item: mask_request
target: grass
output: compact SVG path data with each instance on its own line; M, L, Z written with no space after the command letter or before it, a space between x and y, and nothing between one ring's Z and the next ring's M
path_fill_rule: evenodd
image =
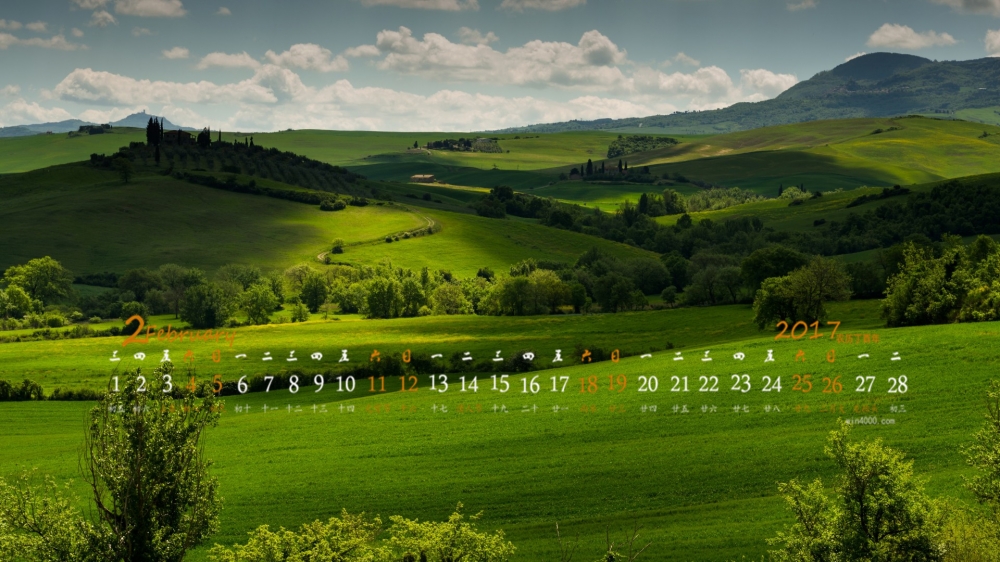
M990 342L999 334L997 323L886 329L867 322L845 323L840 331L879 332L880 344L836 344L826 339L777 342L747 327L733 328L749 316L746 310L722 309L666 312L608 318L580 329L635 337L629 327L654 333L659 315L677 330L694 330L682 351L686 361L676 363L669 352L541 373L539 395L522 394L521 375L513 375L511 393L500 395L481 377L478 393L459 393L455 374L448 393L430 392L423 377L417 393L370 393L365 386L349 397L328 385L320 394L306 388L294 395L284 390L226 399L228 412L206 438L206 455L213 459L226 501L218 543L245 540L245 532L261 523L290 527L347 510L441 519L461 500L470 512L484 511L483 528L503 528L518 547L517 560L555 559L554 524L558 521L565 537L581 536L580 555L593 556L602 544L606 524L613 532L637 519L651 545L648 560L725 560L760 556L766 548L765 541L791 519L776 493L776 482L820 476L829 482L835 469L822 453L825 437L838 417L854 417L854 407L877 405L880 417L894 419L895 425L858 426L857 437L880 437L915 460L915 471L931 476L929 492L972 500L961 488L961 477L970 473L958 451L982 420L980 396L1000 354ZM0 430L6 438L0 450L0 474L9 475L27 465L62 479L75 478L87 404L66 403L5 404ZM434 339L438 332L397 320L366 335L349 332L372 347L397 328ZM817 384L808 395L792 391L792 373L811 372ZM748 373L753 389L746 394L731 390L731 373ZM530 339L533 334L511 323L491 335ZM839 376L845 387L840 394L824 394L821 378ZM877 377L872 394L855 392L855 375ZM908 376L908 393L889 395L889 377ZM782 393L760 392L764 376L782 376ZM608 375L626 374L628 387L621 393L608 390ZM659 378L657 393L638 393L639 376ZM702 375L720 377L718 393L700 392ZM570 376L566 392L551 392L550 374ZM596 394L579 393L579 377L597 376ZM762 363L767 349L775 349L776 363ZM670 391L687 376L689 392ZM830 347L837 349L836 364L824 360ZM797 350L805 351L806 365L794 363ZM906 405L907 413L890 413L890 405ZM731 358L737 350L748 356L741 364ZM340 413L340 404L355 406L355 413ZM492 413L493 405L507 406L509 413ZM553 334L574 330L569 320ZM709 349L714 363L697 361ZM374 413L376 405L390 405L388 413ZM746 405L750 413L733 413L733 407ZM251 407L251 413L235 412L236 405ZM701 406L717 406L715 413L702 413ZM640 407L657 404L655 415ZM190 558L204 561L204 549ZM898 351L903 361L888 361ZM870 360L855 358L870 351Z
M97 135L86 135L71 137L67 134L35 135L22 137L0 138L0 174L24 172L87 159L91 153L116 153L119 147L126 146L131 142L145 142L145 134L143 130L128 128L112 129L109 133Z
M70 339L0 344L0 379L13 380L32 378L50 392L54 387L103 389L113 369L134 366L149 367L162 356L162 349L171 349L173 361L189 349L195 354L195 368L222 374L226 380L296 367L329 369L338 367L339 349L350 348L357 354L371 353L370 347L388 353L400 353L407 348L429 353L441 352L447 359L454 352L472 351L476 358L492 357L497 349L563 349L568 357L577 346L622 350L634 354L668 347L668 343L681 348L703 343L719 343L751 338L759 334L748 306L725 306L610 315L575 315L536 317L439 316L392 320L361 320L356 316L334 316L340 320L321 321L319 315L313 315L314 321L301 324L275 324L235 329L233 344L187 341L136 343L123 347L124 337ZM880 321L872 301L837 303L831 312L855 329L873 329ZM283 360L293 349L303 358L318 350L325 355L321 362L303 360L293 365ZM149 322L165 330L170 323L175 330L187 326L167 315L155 317ZM224 351L226 360L216 364L208 359L216 348ZM115 349L126 360L117 366L109 361ZM142 364L130 358L140 350L150 357ZM280 360L269 363L260 361L268 351ZM235 361L236 353L248 355L247 361Z
M137 267L156 267L167 262L212 269L227 263L248 261L266 268L281 268L313 259L338 237L349 244L374 239L392 232L425 226L425 220L401 206L350 207L340 212L322 212L316 206L216 190L157 175L139 177L124 185L114 173L99 171L84 165L70 165L8 177L0 189L5 203L0 212L0 220L5 226L0 236L0 269L48 254L76 273L120 271ZM59 229L52 228L52 219L58 219Z
M333 239L342 238L347 244L346 254L337 257L341 262L372 264L388 257L397 265L415 268L449 269L460 276L474 275L480 266L501 270L526 258L571 262L594 245L627 256L647 255L643 250L571 232L555 230L528 221L498 221L438 210L415 209L405 204L348 208L338 212L324 212L311 205L216 190L157 175L144 175L124 185L116 174L81 165L63 166L9 176L0 188L5 204L0 216L6 227L0 235L0 269L48 254L76 273L115 271L174 263L211 270L226 263L248 261L266 268L284 268L299 262L316 262L316 255L328 250ZM441 226L441 232L386 245L386 234L428 226L429 220ZM459 204L479 195L473 191L452 189ZM413 193L430 192L437 197L448 188L413 186ZM51 229L50 217L58 217L60 228ZM402 202L417 201L398 196Z

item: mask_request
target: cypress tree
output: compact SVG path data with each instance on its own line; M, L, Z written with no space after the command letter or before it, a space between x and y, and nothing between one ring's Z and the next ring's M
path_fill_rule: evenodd
M618 163L618 168L620 175L623 171L623 164L621 158Z
M589 176L593 175L594 169L594 167L591 159L588 159L586 166L586 175Z

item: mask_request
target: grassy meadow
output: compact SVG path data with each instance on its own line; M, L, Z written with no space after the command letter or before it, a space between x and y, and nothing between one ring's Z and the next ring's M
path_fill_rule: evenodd
M350 397L329 384L320 392L305 387L296 395L284 390L228 398L220 425L206 436L206 455L213 460L226 502L217 542L234 543L260 522L289 527L347 510L441 519L461 500L470 512L484 511L483 528L503 528L518 547L517 560L545 560L558 555L553 526L558 521L565 537L581 536L581 555L598 552L606 524L615 531L638 521L651 542L648 559L721 560L758 556L767 548L763 541L791 520L776 492L776 483L794 478L832 477L834 466L822 454L825 436L839 417L854 417L872 406L892 425L858 426L858 436L882 438L914 458L916 472L930 476L929 491L968 499L960 480L969 471L958 451L981 421L981 394L1000 352L990 342L1000 334L995 323L890 330L845 322L840 332L878 332L879 344L837 344L826 338L775 342L772 335L736 330L716 342L702 335L683 348L684 362L673 361L674 351L539 373L540 392L523 394L522 374L512 375L510 392L492 391L492 380L480 375L478 391L461 393L456 374L447 393L431 391L424 376L417 392L370 393L364 381ZM7 446L0 448L0 475L32 465L61 479L75 478L87 404L73 403L6 403L0 425ZM815 385L809 393L793 391L793 374L812 373ZM762 392L763 376L782 377L782 391ZM749 375L750 391L732 390L732 373ZM907 376L907 392L890 394L890 377ZM658 377L657 392L639 392L640 377ZM856 376L875 376L871 392L857 392ZM551 392L552 375L570 377L565 392ZM580 393L579 378L597 377L597 391ZM626 375L625 389L608 390L608 376ZM821 379L839 376L844 388L839 393ZM733 330L704 317L702 329ZM775 363L763 363L768 349L774 349ZM835 364L825 360L830 348L837 349ZM798 349L805 352L805 364L794 362ZM28 343L1 346L35 350ZM747 354L743 363L732 358L737 351ZM511 333L524 334L521 326L510 325ZM709 350L714 362L698 361ZM204 549L190 557L204 561ZM641 409L656 404L657 413ZM889 361L896 351L903 360Z

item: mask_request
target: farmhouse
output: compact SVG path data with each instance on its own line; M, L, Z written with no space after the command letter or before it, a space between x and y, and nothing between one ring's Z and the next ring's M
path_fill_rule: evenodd
M434 183L437 181L434 175L428 174L419 174L411 176L410 181L412 183Z
M179 130L174 131L167 131L163 133L163 139L165 143L174 144L190 144L192 141L192 136L190 132Z

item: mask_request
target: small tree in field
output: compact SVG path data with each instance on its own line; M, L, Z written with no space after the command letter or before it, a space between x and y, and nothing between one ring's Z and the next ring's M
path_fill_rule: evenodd
M114 168L118 173L124 184L125 183L129 183L134 173L134 169L131 161L128 158L123 157L114 159Z
M775 562L842 561L902 561L925 562L943 560L942 541L943 509L925 493L922 480L913 474L912 461L905 460L903 453L882 444L881 440L855 442L850 440L850 425L843 424L831 433L825 451L841 470L834 496L829 498L819 478L806 486L795 480L779 485L779 489L794 514L796 522L767 542L780 548L769 553Z
M51 562L182 562L187 551L217 530L221 499L217 495L217 481L207 473L211 463L203 458L200 443L204 429L216 425L219 414L211 391L202 399L189 391L181 401L172 398L178 391L172 380L172 365L166 361L147 375L138 371L123 374L121 392L108 392L91 411L82 462L84 478L93 493L88 517L75 506L79 503L50 477L42 485L33 485L30 473L11 484L0 478L0 559Z

